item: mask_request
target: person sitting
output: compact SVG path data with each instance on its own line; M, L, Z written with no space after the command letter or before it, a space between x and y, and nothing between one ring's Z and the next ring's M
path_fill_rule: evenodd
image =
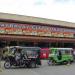
M20 49L18 49L15 53L15 59L18 65L20 63L21 55Z

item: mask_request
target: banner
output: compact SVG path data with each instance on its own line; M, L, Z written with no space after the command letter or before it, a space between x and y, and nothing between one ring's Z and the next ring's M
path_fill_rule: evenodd
M27 24L22 24L14 23L10 23L0 22L0 34L9 34L22 35L27 35L40 36L53 37L65 37L74 38L75 30L73 29L63 28L57 27L53 27L41 25L37 25Z

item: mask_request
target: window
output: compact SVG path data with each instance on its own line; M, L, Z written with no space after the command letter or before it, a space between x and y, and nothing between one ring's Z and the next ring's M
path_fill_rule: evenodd
M69 50L65 50L65 54L70 54L70 51Z

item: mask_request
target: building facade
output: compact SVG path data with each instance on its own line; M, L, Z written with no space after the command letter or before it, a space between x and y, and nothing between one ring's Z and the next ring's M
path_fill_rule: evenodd
M0 45L9 46L14 46L18 45L25 46L32 46L47 47L73 47L74 49L75 45L75 24L73 23L62 21L48 19L35 17L27 16L13 14L1 13L0 14Z

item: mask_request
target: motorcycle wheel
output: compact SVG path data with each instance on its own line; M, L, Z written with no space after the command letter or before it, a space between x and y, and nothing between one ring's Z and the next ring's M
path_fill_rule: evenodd
M9 69L11 67L10 62L5 62L4 65L5 69Z

